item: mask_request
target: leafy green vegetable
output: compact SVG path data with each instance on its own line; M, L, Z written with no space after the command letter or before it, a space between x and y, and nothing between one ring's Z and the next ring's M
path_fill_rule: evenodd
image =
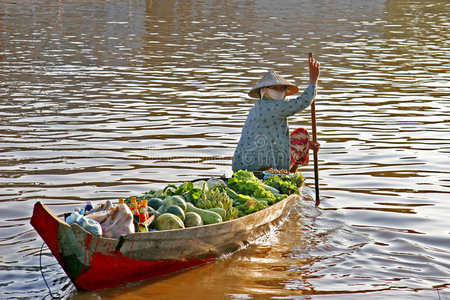
M177 187L177 186L173 185L169 185L163 190L167 195L168 196L176 195L180 195L184 197L187 201L195 203L196 200L199 199L202 193L202 190L198 188L195 188L193 183L191 182L186 182L181 185Z
M301 173L296 173L288 179L292 182L299 188L303 185L304 181L304 179Z
M226 187L225 190L228 195L232 200L233 198L233 203L234 205L238 205L244 203L248 200L252 198L251 196L241 194L237 194L235 191L228 187Z
M144 192L143 198L146 199L157 198L164 199L166 197L166 193L162 190L151 190L145 193Z
M266 179L266 184L277 189L281 193L289 195L294 194L299 194L301 190L299 190L303 183L303 177L300 173L296 173L292 176L288 176L278 175L271 176Z
M275 200L276 198L270 190L264 188L263 183L251 172L243 170L239 170L233 174L232 178L228 179L228 186L236 192L236 193L250 196L254 198L269 198Z
M242 170L233 173L233 177L228 180L228 189L226 190L229 196L234 200L234 204L239 211L240 216L246 215L265 208L268 206L285 198L285 195L278 194L274 196L274 189L266 186L251 172Z
M179 195L183 196L186 200L190 202L194 202L199 199L202 193L202 190L198 188L195 188L192 182L186 182L178 186L171 184L172 185L167 185L164 189L160 190L151 190L147 192L140 196L134 196L138 202L144 199L158 198L163 199L168 196ZM129 204L132 196L131 196L127 198L126 197L125 202Z
M249 198L246 202L241 204L236 207L237 208L239 212L238 216L241 217L263 209L269 206L267 202L262 200L258 200L254 198Z

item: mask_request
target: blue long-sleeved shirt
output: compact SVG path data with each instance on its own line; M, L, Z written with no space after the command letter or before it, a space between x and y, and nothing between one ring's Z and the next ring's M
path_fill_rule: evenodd
M265 98L257 101L249 113L241 133L241 137L234 154L232 164L233 173L242 169L252 171L264 170L270 168L289 170L290 164L290 144L289 131L287 117L291 116L309 106L314 98L316 91L316 86L310 83L301 96L290 100L271 100Z

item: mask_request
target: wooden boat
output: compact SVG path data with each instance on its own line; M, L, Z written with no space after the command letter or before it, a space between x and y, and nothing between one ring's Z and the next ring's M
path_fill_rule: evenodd
M300 196L294 194L271 206L260 211L232 220L220 223L182 229L129 234L118 239L114 239L94 236L75 223L72 227L56 216L42 202L37 202L34 207L31 223L43 239L77 289L87 291L98 290L149 279L190 268L209 262L225 254L235 251L267 233L280 223L287 215L290 209Z

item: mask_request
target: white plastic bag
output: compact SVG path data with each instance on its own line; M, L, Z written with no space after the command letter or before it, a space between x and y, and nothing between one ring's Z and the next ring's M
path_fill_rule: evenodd
M74 212L66 218L66 222L70 225L74 224L75 223L79 225L87 231L96 236L101 236L102 234L102 230L101 226L97 221L93 219L89 219L82 215L81 216L78 212Z
M129 207L125 204L120 204L105 211L100 211L87 215L86 218L95 220L100 223L103 233L103 237L112 238L118 238L122 235L126 235L130 233L134 233L135 229L133 221L133 215Z

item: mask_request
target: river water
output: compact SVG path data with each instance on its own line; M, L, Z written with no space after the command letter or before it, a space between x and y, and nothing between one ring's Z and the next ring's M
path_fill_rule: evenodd
M41 268L53 294L72 299L283 299L387 299L450 299L450 122L450 4L444 0L406 0L204 1L99 0L95 1L1 0L0 9L0 298L51 298L40 272ZM268 69L274 69L304 89L308 81L307 53L312 51L321 63L321 75L316 103L318 138L322 146L319 156L321 199L320 207L314 207L313 163L301 169L306 179L304 198L291 212L279 230L234 254L202 267L154 281L92 293L77 292L46 246L40 256L42 240L29 223L34 203L41 200L58 215L84 205L87 200L98 202L127 196L205 176L231 176L231 159L247 114L254 102L246 93ZM289 118L290 129L302 126L310 129L310 113L308 109Z

